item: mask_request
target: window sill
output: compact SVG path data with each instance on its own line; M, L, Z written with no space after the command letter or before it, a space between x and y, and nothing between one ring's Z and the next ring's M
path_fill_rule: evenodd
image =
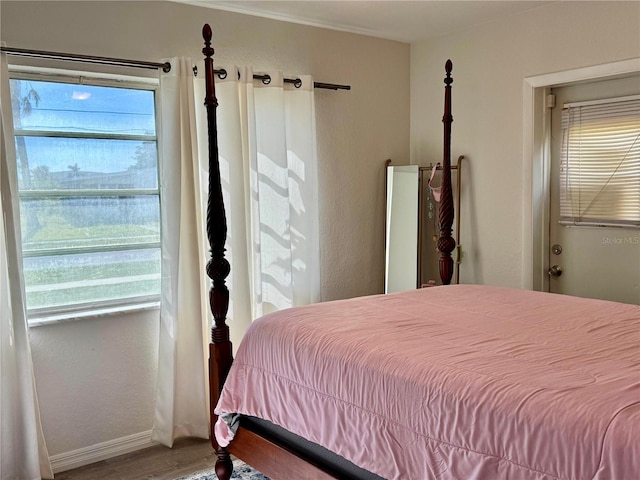
M47 314L43 313L28 318L28 327L36 327L81 320L100 318L117 315L125 313L133 313L159 309L160 305L160 301L150 301L133 304L103 307L98 307L91 309L87 309L80 311Z

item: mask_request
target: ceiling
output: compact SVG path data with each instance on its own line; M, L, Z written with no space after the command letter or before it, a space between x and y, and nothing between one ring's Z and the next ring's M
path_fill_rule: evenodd
M187 0L171 0L185 3L290 22L379 37L408 43L412 43L466 29L475 25L487 23L506 18L528 10L542 7L553 2L540 0L528 1L524 0L464 1L458 0L370 1L365 0L349 1L332 0L316 1L249 1Z

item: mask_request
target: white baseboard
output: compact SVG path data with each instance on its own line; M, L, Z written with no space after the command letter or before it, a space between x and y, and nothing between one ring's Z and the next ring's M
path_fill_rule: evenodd
M151 440L151 430L135 434L86 447L76 450L51 456L49 459L54 473L57 473L86 465L110 458L127 453L157 445L157 443Z

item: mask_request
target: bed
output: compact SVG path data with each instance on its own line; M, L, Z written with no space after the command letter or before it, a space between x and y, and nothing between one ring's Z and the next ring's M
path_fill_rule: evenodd
M214 320L210 349L211 439L217 454L216 472L220 480L229 480L233 471L232 454L273 479L406 479L413 480L478 479L543 480L558 479L631 480L640 478L640 306L507 288L476 285L449 285L453 271L451 226L453 221L450 163L452 63L445 62L444 145L439 247L441 286L396 293L320 303L269 314L253 322L233 359L226 316L230 294L224 282L231 268L224 256L226 224L218 162L216 106L211 28L203 28L210 155L207 234L212 254L206 270L211 279L210 302Z

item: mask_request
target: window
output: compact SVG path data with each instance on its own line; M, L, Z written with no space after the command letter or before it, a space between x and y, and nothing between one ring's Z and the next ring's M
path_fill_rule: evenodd
M27 309L30 316L157 300L160 289L160 225L155 102L155 85L122 84L78 77L74 79L13 73L10 82L14 123L24 270Z
M561 186L561 224L601 226L616 226L640 228L640 95L622 98L567 104L562 113Z

